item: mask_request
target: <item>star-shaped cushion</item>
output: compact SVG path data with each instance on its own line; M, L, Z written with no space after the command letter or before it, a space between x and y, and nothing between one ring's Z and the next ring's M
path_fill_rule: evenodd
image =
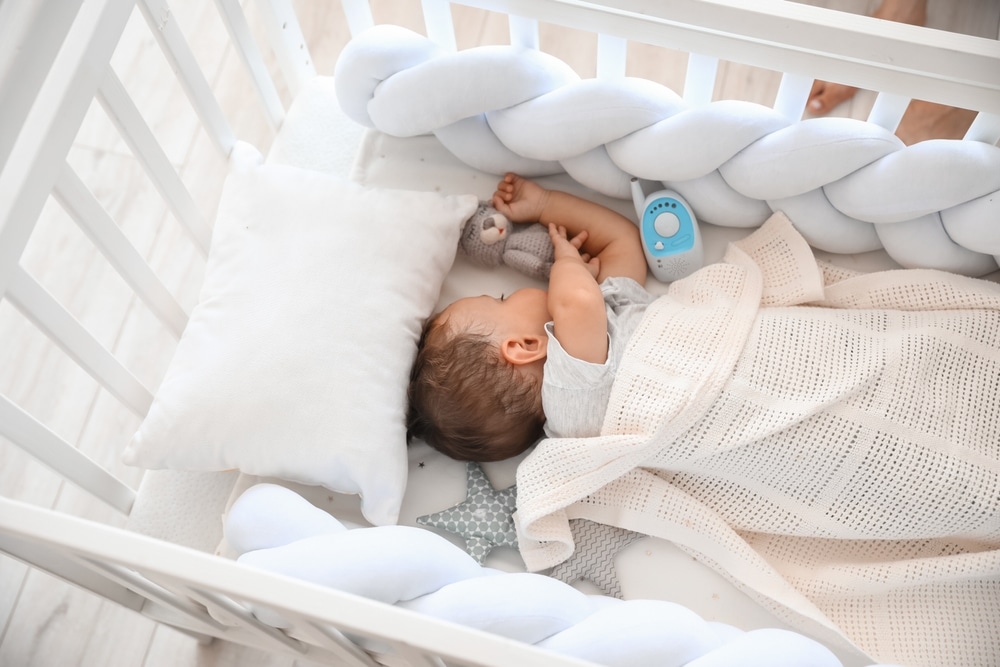
M569 558L552 569L549 575L566 583L572 584L581 579L589 581L597 586L607 595L622 599L622 592L614 562L615 555L621 550L644 535L618 527L577 519L569 521L575 544L575 550Z
M465 501L449 509L418 517L416 521L419 525L435 527L462 536L466 542L466 550L480 565L496 546L507 546L517 549L517 538L512 516L516 506L516 485L500 491L494 488L478 463L468 462L467 467L467 497Z

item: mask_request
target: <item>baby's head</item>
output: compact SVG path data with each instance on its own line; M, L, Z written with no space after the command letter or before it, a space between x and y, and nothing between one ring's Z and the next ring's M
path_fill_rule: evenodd
M546 292L539 290L520 290L507 299L484 296L458 300L425 324L409 386L408 435L421 438L444 453L459 460L486 461L502 460L521 453L541 436L544 417L541 401L541 381L547 341L544 326L548 319Z

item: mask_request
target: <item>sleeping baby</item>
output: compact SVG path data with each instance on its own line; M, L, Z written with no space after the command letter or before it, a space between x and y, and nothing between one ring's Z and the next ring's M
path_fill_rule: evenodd
M453 458L483 462L513 457L547 436L518 469L519 509L526 501L532 471L538 472L539 489L569 488L577 498L640 468L681 476L709 492L723 482L730 497L764 498L798 520L823 504L822 515L853 524L852 537L924 538L941 534L1000 541L1000 466L996 443L1000 441L1000 284L920 268L860 274L817 262L807 244L781 213L727 251L726 258L670 285L665 295L645 291L646 265L637 228L628 218L600 205L508 173L498 184L492 204L514 222L538 222L547 227L556 253L547 290L526 289L502 296L458 299L426 323L410 382L409 432ZM907 520L894 514L891 528L857 511L875 486L915 515ZM774 533L771 523L757 525L734 509L735 525ZM823 533L819 518L805 534Z
M498 298L487 296L458 299L426 323L409 388L410 406L409 431L455 459L478 461L502 460L522 452L544 433L550 436L596 434L614 376L615 359L620 356L631 331L642 317L643 306L654 298L639 285L646 277L646 263L635 224L606 207L564 192L543 189L538 184L509 173L498 185L492 204L514 222L539 222L547 227L556 253L547 291L526 288Z

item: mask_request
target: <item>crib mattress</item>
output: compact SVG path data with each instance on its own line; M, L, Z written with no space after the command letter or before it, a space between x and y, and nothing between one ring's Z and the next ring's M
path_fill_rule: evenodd
M458 161L431 135L402 139L358 127L338 110L332 78L317 77L299 94L268 156L269 162L309 168L341 175L365 185L490 197L498 176L477 171ZM164 470L147 472L128 525L131 530L209 552L232 556L222 538L222 518L229 504L251 485L264 481L286 485L348 524L366 525L357 497L337 494L321 489L232 472L197 473ZM745 629L786 626L718 574L666 540L644 537L619 550L614 560L623 597L671 600L686 606L706 619L726 623ZM409 448L409 478L399 523L416 526L416 518L449 508L466 500L467 465L443 456L420 442ZM542 285L508 268L488 269L472 265L460 255L443 286L439 308L462 296L508 293L521 287ZM706 262L720 260L728 243L748 234L751 230L703 225ZM882 250L861 255L817 255L842 266L866 271L898 267ZM563 175L539 179L546 185L589 197L631 216L633 203L592 194ZM513 485L519 458L481 466L497 490ZM525 570L517 550L502 547L494 549L483 564L507 571ZM846 666L871 662L848 647L831 647ZM646 286L653 292L665 292L666 286L650 278ZM462 537L441 531L443 535L462 547ZM585 592L598 592L582 582Z

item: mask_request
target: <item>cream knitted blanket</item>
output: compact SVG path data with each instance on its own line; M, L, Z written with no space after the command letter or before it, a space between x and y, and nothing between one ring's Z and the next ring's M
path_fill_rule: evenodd
M676 283L649 308L621 363L600 437L543 440L517 470L517 520L521 552L529 569L539 570L561 562L574 550L568 519L585 518L668 539L697 555L789 624L834 643L848 641L879 661L918 665L1000 665L1000 285L930 270L891 271L861 275L816 263L809 247L782 215L778 213L753 235L730 247L724 260Z

